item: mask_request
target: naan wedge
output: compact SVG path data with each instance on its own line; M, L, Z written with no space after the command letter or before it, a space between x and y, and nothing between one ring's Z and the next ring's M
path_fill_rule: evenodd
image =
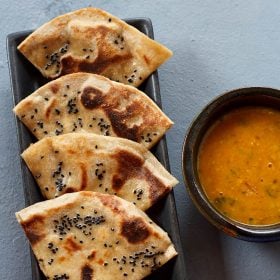
M102 76L86 73L77 73L64 76L43 86L23 100L14 108L14 112L38 139L48 136L58 135L71 132L92 132L98 134L116 136L126 138L141 143L148 148L152 147L164 134L172 125L173 123L146 94L133 87L112 81Z
M61 75L77 72L89 72L103 75L113 80L132 85L137 87L154 71L165 61L172 55L171 51L162 45L149 38L135 28L114 16L102 10L94 8L85 8L62 15L45 24L39 28L29 36L18 46L18 50L47 78L55 78Z
M107 136L103 136L86 133L71 133L58 136L44 138L32 145L21 154L23 158L36 180L45 198L50 199L69 192L75 192L84 190L93 191L117 195L137 205L140 209L145 210L147 209L170 191L178 182L157 160L150 151L138 143L125 139Z
M55 199L38 203L28 207L16 213L17 218L30 242L41 269L48 279L56 280L60 279L89 280L96 280L141 279L148 275L174 257L177 253L169 237L161 228L151 221L147 215L132 204L116 196L90 192L78 192L80 193L67 194Z

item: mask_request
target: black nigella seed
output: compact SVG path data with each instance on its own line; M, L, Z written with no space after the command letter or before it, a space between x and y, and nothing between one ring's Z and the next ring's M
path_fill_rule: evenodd
M116 44L118 44L118 41L116 40L113 42Z
M113 20L110 18L107 20L110 22Z
M81 209L84 209L84 206L81 206Z
M35 118L34 117L34 115L31 115L31 119Z
M44 99L47 101L49 101L49 98L45 97Z
M48 134L48 132L46 131L44 131L44 134Z
M86 59L89 59L90 57L90 55L88 55L87 54Z
M81 49L85 52L88 50L85 48Z
M81 245L83 242L81 239L80 241Z
M70 87L70 85L67 84L66 87L68 90Z
M46 49L49 47L45 46L42 48Z

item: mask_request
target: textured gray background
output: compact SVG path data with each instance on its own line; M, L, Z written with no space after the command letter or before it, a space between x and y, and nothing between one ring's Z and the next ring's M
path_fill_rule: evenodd
M175 121L175 125L167 135L172 172L181 182L177 187L175 192L183 244L185 249L189 279L202 280L206 279L221 280L269 280L280 279L280 243L260 244L248 243L227 237L217 231L200 215L189 200L182 181L181 168L181 148L185 131L192 119L207 102L220 93L230 89L246 86L266 86L280 88L280 35L280 6L278 0L228 0L124 1L108 1L104 0L94 1L31 0L19 1L0 0L0 24L1 28L0 39L0 90L1 98L0 123L0 186L1 190L0 241L0 279L14 279L31 280L28 245L14 217L14 212L24 207L24 201L19 169L19 159L14 119L11 112L12 100L6 56L5 43L6 35L12 32L35 28L55 16L90 4L104 9L122 18L135 17L150 17L153 21L155 37L174 51L174 57L159 69L162 99L164 111Z

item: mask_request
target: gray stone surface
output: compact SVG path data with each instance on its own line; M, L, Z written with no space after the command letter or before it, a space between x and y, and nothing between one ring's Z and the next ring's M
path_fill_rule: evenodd
M162 97L164 110L176 123L167 135L172 172L181 182L177 187L175 192L183 244L185 249L189 279L200 280L208 279L219 280L249 280L253 279L268 280L279 280L280 270L279 262L280 254L280 243L260 244L248 243L227 237L217 231L200 215L188 198L183 184L181 172L181 148L185 132L192 119L207 102L217 95L229 89L247 86L264 86L280 88L280 35L280 9L279 2L275 0L268 1L254 0L210 0L126 1L122 0L116 1L101 0L91 1L35 0L15 1L1 0L0 35L0 91L1 97L0 124L0 186L1 190L0 241L0 279L31 280L28 245L14 217L14 212L24 207L24 201L19 169L19 159L14 119L11 112L12 100L6 56L5 41L6 35L12 32L35 28L56 15L91 4L104 9L122 18L135 17L150 17L153 22L156 39L174 50L174 57L159 69Z

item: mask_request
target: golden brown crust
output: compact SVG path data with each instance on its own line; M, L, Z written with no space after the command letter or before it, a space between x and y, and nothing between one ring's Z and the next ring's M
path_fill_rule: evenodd
M34 221L38 221L38 216L42 226L36 228L36 235L40 234L40 239L33 240L33 235L27 234L35 255L44 274L52 279L56 275L64 278L58 279L74 279L81 280L98 279L109 280L133 279L138 280L142 279L164 264L177 254L171 241L166 233L149 219L147 215L132 204L116 196L90 192L78 192L80 193L67 194L55 199L37 203L16 213L17 220L23 227L26 233L34 232Z
M24 230L27 237L32 245L34 245L42 240L45 236L46 235L42 233L42 227L44 227L44 217L40 215L35 215L30 218L30 219L23 222L21 224Z
M168 173L149 151L139 144L128 140L114 137L102 136L86 133L72 133L63 135L45 138L34 144L24 151L22 156L37 181L42 193L46 198L50 199L63 194L78 191L87 190L113 194L117 195L135 203L140 208L144 210L148 208L170 191L177 181L173 176Z
M142 92L133 87L110 81L110 80L101 76L87 73L77 73L68 75L49 83L40 88L23 100L14 108L14 112L38 139L48 136L52 136L72 132L91 132L103 135L110 135L129 139L141 143L148 148L151 148L164 134L173 124L171 120L161 111L153 101Z
M137 87L154 71L165 61L172 55L171 51L162 45L149 38L138 30L112 15L99 9L93 8L84 8L58 17L45 24L39 28L24 40L18 47L19 51L25 55L41 72L46 77L51 78L55 78L61 75L77 72L89 72L103 75L108 77L113 80L132 85Z

